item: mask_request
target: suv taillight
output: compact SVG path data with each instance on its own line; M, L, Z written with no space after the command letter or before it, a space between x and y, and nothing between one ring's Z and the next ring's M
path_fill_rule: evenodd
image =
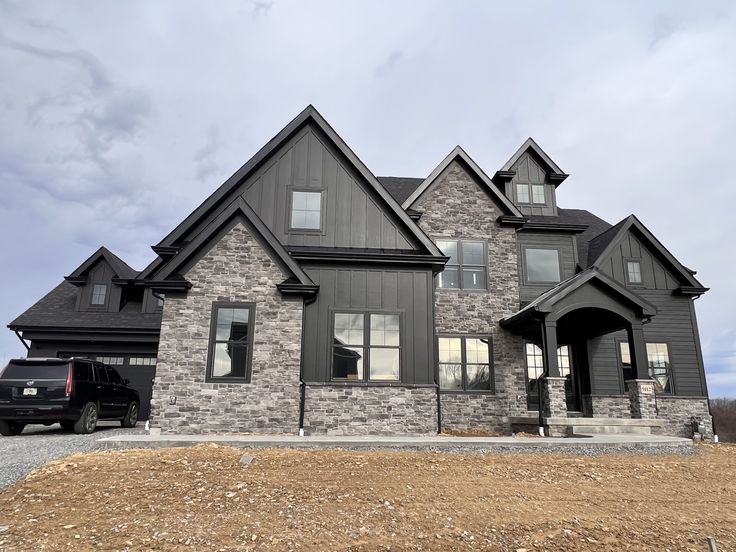
M68 373L65 392L66 393L66 397L70 397L71 394L73 390L73 365L74 364L70 363L68 369Z

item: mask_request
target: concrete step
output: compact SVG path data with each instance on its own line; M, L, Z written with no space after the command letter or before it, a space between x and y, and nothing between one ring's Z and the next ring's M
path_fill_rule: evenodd
M664 421L652 419L609 418L600 417L545 417L544 422L545 427L555 430L558 434L579 435L652 435L652 428L664 427ZM538 424L538 420L531 416L510 418L513 425Z

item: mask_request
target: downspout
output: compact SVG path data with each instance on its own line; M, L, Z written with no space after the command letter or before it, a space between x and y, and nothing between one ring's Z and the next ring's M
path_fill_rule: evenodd
M30 351L30 346L26 343L19 330L14 330L14 332L18 338L22 343L28 352Z
M306 324L306 306L316 301L316 295L307 300L306 297L303 301L302 326L301 346L300 355L300 373L299 377L300 387L299 416L299 421L298 436L304 436L304 424L306 388L304 380L304 331Z

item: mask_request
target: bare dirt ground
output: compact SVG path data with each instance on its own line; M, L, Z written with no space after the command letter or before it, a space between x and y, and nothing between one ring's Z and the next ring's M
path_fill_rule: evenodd
M697 454L680 456L607 455L595 457L548 454L480 454L273 450L247 450L210 446L183 449L137 450L73 455L38 469L21 482L0 492L0 550L355 550L462 550L561 551L598 550L707 551L706 536L715 535L720 551L736 550L736 445L702 445ZM255 456L250 466L239 463L244 454Z

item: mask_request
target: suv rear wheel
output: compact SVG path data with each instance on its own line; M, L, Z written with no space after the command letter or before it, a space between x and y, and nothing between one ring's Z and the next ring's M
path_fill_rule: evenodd
M93 433L96 427L98 418L98 411L96 403L89 402L85 406L79 419L74 424L73 429L76 434L89 434Z
M121 422L121 426L125 428L134 428L138 420L139 411L139 407L137 402L131 402L128 408L127 412L125 416Z
M13 436L21 434L26 424L17 422L0 421L0 435L5 436Z

